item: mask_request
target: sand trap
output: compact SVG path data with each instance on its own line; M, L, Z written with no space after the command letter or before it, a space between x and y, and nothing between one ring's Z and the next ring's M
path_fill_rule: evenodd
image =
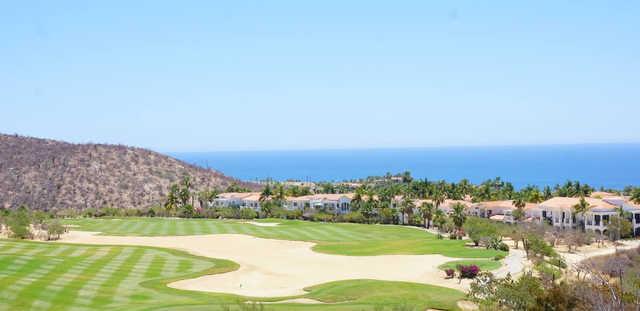
M456 279L444 280L444 274L437 267L445 262L461 259L437 255L394 255L372 256L347 256L323 254L312 251L313 243L308 242L265 239L245 235L229 234L188 236L144 237L109 236L96 235L96 233L73 231L63 237L61 242L120 245L137 245L163 247L183 250L193 254L215 258L229 259L239 264L240 268L236 271L170 283L170 287L188 290L229 293L257 297L275 297L305 295L304 288L333 281L353 279L370 279L412 282L430 284L463 290L468 288L469 281L464 281L460 285Z
M242 222L244 223L253 225L257 226L266 227L274 227L280 225L280 223L265 223L250 221L245 221L247 222Z
M294 299L290 299L277 301L271 302L259 302L262 304L274 304L289 303L308 304L328 304L314 299L306 298L296 298Z

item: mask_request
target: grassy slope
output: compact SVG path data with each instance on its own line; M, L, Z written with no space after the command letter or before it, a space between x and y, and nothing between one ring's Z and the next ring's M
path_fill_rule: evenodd
M226 272L238 268L234 262L195 256L179 251L147 247L121 246L98 246L0 240L0 310L93 310L98 309L125 310L227 310L226 306L235 311L245 300L257 301L261 300L231 295L178 290L167 287L167 283L180 279L191 278L201 275ZM338 304L323 305L268 304L264 310L378 310L382 307L390 309L401 302L419 310L428 308L455 309L456 301L463 298L463 294L455 290L420 284L366 280L354 280L328 283L312 287L305 297Z
M455 261L451 261L437 267L442 270L448 269L450 268L456 270L458 265L476 265L483 271L488 271L498 269L501 265L501 261L489 260L459 260Z
M123 219L78 219L64 221L68 224L79 226L75 230L95 231L110 235L133 235L156 236L211 234L231 233L252 235L257 237L289 240L312 241L319 244L315 246L314 251L333 254L352 255L412 254L441 254L447 256L461 258L490 258L501 252L493 250L465 248L465 241L445 240L438 240L435 235L419 230L398 226L328 223L282 220L267 220L281 223L275 227L264 227L233 221L198 219L136 218L125 218Z

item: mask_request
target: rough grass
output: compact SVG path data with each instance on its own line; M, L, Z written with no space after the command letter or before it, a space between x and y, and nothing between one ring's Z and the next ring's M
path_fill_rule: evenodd
M323 253L360 256L369 255L396 254L440 254L451 257L462 258L491 258L502 252L498 251L465 247L465 241L442 239L437 239L435 235L413 228L389 225L375 225L340 223L325 223L274 219L261 221L277 222L281 224L273 227L263 227L232 220L186 219L158 218L125 218L121 219L80 219L66 220L65 223L77 226L74 230L94 231L109 235L148 236L192 235L211 234L245 234L263 238L287 240L309 241L317 243L313 250Z
M128 246L107 246L63 244L7 240L0 240L0 310L252 310L247 301L274 301L278 299L260 299L231 295L171 289L166 284L180 279L193 278L201 275L227 272L238 268L237 264L230 261L195 256L180 251L148 247ZM456 309L455 303L463 297L463 293L455 290L422 284L368 280L349 280L318 285L308 289L309 293L300 297L310 298L329 303L322 305L276 304L263 305L262 310L392 310L400 305L409 310L423 310L427 308Z
M448 269L452 269L456 270L458 265L476 265L483 271L488 271L498 269L501 265L501 261L489 260L456 260L458 261L453 261L440 265L438 268L442 270Z

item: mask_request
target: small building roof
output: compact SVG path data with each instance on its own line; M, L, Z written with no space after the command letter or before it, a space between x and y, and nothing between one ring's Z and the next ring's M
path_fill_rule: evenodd
M541 203L540 205L542 208L557 209L571 210L580 202L580 198L570 197L555 197ZM605 201L600 199L585 197L585 199L591 206L590 211L600 212L615 211L616 206Z
M217 198L220 199L244 199L257 195L259 198L260 194L259 192L229 192L225 193L222 193L218 194Z

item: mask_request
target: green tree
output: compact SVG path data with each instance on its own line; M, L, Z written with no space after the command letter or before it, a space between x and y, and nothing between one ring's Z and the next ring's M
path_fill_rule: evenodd
M440 209L436 209L434 215L434 219L433 221L436 226L437 226L439 231L442 232L443 232L444 228L444 226L447 222L447 217L445 213Z
M591 207L591 204L582 196L579 201L578 203L573 206L573 213L581 216L580 219L580 227L583 232L585 229L584 219L585 213L589 211Z
M260 204L260 210L264 217L268 218L272 216L274 208L275 203L271 200L265 200L267 201L262 201Z
M191 204L193 207L193 197L191 194L191 190L192 186L191 177L186 175L183 179L180 184L180 188L178 192L178 198L182 207L188 204L189 204L189 200L192 200Z
M431 199L436 209L439 209L440 205L444 203L446 198L444 194L440 190L436 190L431 197Z
M466 220L465 207L463 204L459 203L455 203L452 207L452 212L451 217L455 227L455 233L458 238L462 238L462 228Z
M513 204L516 208L516 210L514 210L512 214L513 216L516 221L520 221L524 219L525 215L524 207L526 206L526 202L522 196L520 194L514 201L513 199Z
M30 224L29 214L26 207L23 205L18 208L9 215L7 223L8 227L11 232L11 237L20 239L24 239L31 238L32 236L29 228Z
M611 216L607 225L607 229L608 235L610 240L615 241L620 240L618 239L626 238L630 237L633 233L633 226L630 221L622 217L615 215Z
M435 210L435 207L433 203L429 202L423 202L420 207L420 211L422 216L425 228L429 229L431 225L431 222L433 218Z
M179 199L178 198L179 186L175 184L171 186L164 205L166 211L170 214L171 214L171 212L176 210L178 203Z
M636 187L638 188L634 188L631 193L631 197L630 200L636 204L640 204L640 187Z
M260 195L259 200L261 202L265 202L271 200L272 196L273 196L273 192L271 188L270 184L266 184L266 185Z
M498 238L498 233L496 227L491 224L486 220L476 217L469 217L463 226L465 231L465 232L473 242L475 246L479 246L481 241L489 241L493 238Z
M407 194L405 194L401 202L401 210L403 218L403 224L407 224L411 222L411 217L412 217L415 206L413 199Z
M55 219L54 220L48 221L45 225L47 233L48 239L49 240L58 240L63 233L65 233L66 229L60 222L59 220Z

